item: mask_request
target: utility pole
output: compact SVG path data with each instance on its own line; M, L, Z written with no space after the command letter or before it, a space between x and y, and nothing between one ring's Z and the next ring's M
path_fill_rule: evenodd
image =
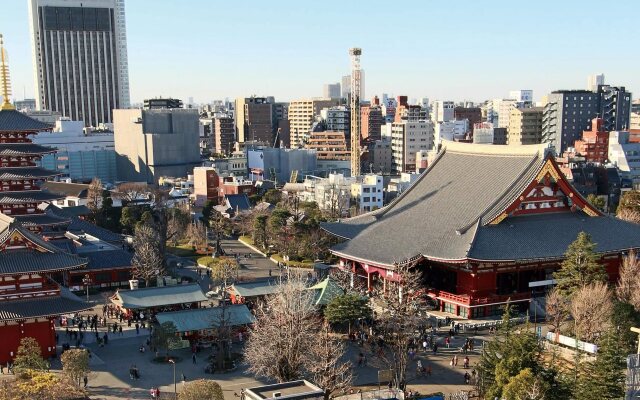
M360 57L363 51L359 48L351 48L349 52L351 59L351 88L350 101L351 123L351 176L354 177L361 175L360 148L360 135L361 131L360 106L361 80Z

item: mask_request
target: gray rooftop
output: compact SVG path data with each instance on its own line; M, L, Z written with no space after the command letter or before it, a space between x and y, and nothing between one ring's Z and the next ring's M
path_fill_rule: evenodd
M0 302L0 321L21 320L21 319L43 317L55 315L59 315L73 313L92 308L91 306L80 299L75 300L67 297L59 296L52 297L12 301L4 301Z
M278 285L275 281L264 280L264 281L236 283L231 286L231 291L240 296L245 298L263 296L272 294L277 291Z
M189 284L185 285L181 285L145 288L133 290L118 290L112 299L114 303L128 309L142 309L170 305L185 304L204 301L208 300L198 284Z
M580 231L590 233L599 244L598 251L606 252L627 248L640 247L640 227L603 216L590 217L581 211L533 216L510 216L495 226L489 224L516 200L542 169L546 161L545 149L542 145L524 146L495 146L444 142L444 149L430 166L413 185L392 203L380 210L340 222L322 225L328 232L348 240L333 247L332 251L337 255L388 266L422 257L439 260L463 260L469 258L488 260L536 259L561 256ZM606 234L624 230L625 235Z
M170 322L174 323L178 332L186 332L212 329L220 325L222 313L222 307L215 307L211 308L203 308L171 312L158 313L156 317L159 323ZM251 324L256 320L245 304L227 305L224 316L227 326L239 326Z
M501 213L521 191L523 177L534 177L544 164L544 146L509 146L473 145L445 142L445 148L431 165L410 188L389 205L371 216L360 217L356 224L347 223L345 230L338 224L324 227L333 234L353 239L333 247L334 252L390 266L422 255L442 259L464 259L472 243L479 222L487 223ZM388 240L391 238L401 238L401 240Z

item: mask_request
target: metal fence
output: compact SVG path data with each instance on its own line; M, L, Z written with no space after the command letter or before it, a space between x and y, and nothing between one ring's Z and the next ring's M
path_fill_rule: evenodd
M337 396L333 399L340 400L384 400L393 399L404 400L404 394L401 390L397 389L381 389L377 390L369 391L339 396Z
M627 366L626 387L625 400L640 399L640 354L632 354L627 357Z

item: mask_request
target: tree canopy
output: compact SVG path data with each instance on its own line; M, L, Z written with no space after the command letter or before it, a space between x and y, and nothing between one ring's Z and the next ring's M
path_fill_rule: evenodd
M224 394L219 384L213 380L205 379L199 379L186 383L178 395L178 400L224 400Z
M325 318L331 323L351 323L361 318L370 318L372 314L368 298L362 296L354 293L351 293L340 296L338 296L328 303L324 311Z
M557 290L565 297L569 297L578 289L586 285L598 282L607 282L607 275L604 266L598 263L598 257L595 253L596 244L592 240L589 234L580 231L576 240L570 244L565 254L565 259L562 263L560 269L555 272L553 276L556 281Z
M30 337L26 337L21 339L14 361L14 369L17 374L27 374L31 371L42 371L46 369L47 363L42 357L41 349L36 339Z

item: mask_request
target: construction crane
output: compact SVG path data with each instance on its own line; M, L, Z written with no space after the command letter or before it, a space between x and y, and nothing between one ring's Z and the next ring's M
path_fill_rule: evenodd
M0 79L1 93L3 97L3 101L0 106L0 110L11 110L15 109L10 101L11 89L9 73L8 58L7 54L4 48L3 37L0 33Z
M349 52L351 59L351 91L350 95L351 129L351 176L355 177L361 174L360 142L361 126L360 106L361 80L360 57L363 51L359 48L351 48Z

